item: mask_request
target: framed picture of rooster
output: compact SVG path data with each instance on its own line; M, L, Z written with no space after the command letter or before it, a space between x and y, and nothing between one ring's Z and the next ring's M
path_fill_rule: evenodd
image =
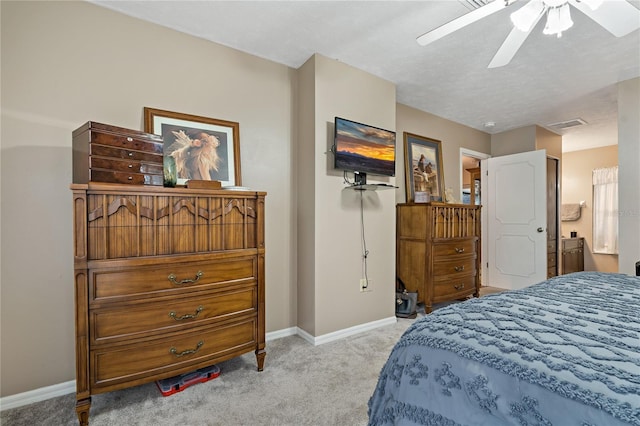
M164 143L164 153L165 161L169 156L174 160L177 174L177 185L183 185L190 180L220 181L223 187L241 186L240 154L239 141L239 123L176 112L144 107L144 131L162 136Z

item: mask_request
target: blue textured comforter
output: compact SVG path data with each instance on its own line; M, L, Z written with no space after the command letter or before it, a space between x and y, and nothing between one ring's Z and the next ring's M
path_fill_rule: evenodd
M369 402L369 425L522 425L591 426L640 425L640 278L619 274L584 272L557 277L525 289L495 294L448 306L415 321L395 346L380 374L377 386Z

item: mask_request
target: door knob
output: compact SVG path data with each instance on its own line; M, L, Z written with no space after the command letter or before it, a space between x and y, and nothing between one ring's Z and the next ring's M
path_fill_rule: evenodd
M539 227L538 229L537 227L537 232L541 233L542 232L545 230L541 227Z

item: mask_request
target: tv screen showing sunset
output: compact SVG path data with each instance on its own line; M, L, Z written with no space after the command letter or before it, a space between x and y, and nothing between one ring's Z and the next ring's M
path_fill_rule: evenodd
M390 131L342 119L336 117L335 140L335 167L341 169L388 176L395 176L395 132Z

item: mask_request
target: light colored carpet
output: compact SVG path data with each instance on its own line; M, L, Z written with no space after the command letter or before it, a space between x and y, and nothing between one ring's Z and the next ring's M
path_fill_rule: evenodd
M359 426L368 424L367 404L377 382L378 376L394 345L414 319L398 319L397 323L315 347L298 336L291 336L267 342L265 368L263 372L257 372L254 354L249 354L218 364L221 370L220 376L208 382L195 385L168 397L163 397L154 382L133 388L93 396L90 414L90 426L115 426L128 425L153 426L176 425L188 426L293 425L334 426ZM74 393L25 406L4 411L0 415L0 424L4 426L50 426L77 425ZM483 286L480 296L503 290ZM451 303L443 303L434 305L435 310Z
M393 346L412 321L400 319L396 324L382 327L347 338L314 347L298 336L291 336L267 342L265 368L263 372L257 372L254 354L249 354L218 364L221 370L220 376L208 382L195 385L168 397L162 396L155 383L93 396L89 420L91 426L151 425L155 426L174 425L192 426L279 425L367 425L367 404L376 384L379 373ZM6 426L39 425L77 425L74 393L26 406L4 411L0 414L1 424Z

